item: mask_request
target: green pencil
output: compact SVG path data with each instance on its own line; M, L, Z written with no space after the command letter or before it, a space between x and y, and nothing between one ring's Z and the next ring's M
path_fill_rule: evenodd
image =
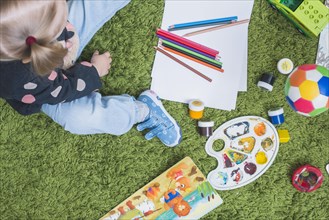
M222 67L221 65L215 64L209 61L199 57L195 55L190 54L187 52L174 47L170 45L165 44L167 43L162 42L162 46L165 48L168 48L183 54L189 57L191 57L195 59L203 62L208 64L209 65L216 67L221 69Z
M179 51L183 51L188 54L194 57L196 56L197 57L204 61L206 60L210 62L211 63L215 64L217 67L217 65L222 66L222 62L220 62L216 60L210 58L195 52L188 49L175 44L165 40L161 40L164 44L172 47L179 50Z

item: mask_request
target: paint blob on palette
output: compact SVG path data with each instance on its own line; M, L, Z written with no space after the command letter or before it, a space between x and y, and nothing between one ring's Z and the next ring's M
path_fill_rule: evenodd
M208 180L215 189L220 190L229 190L241 187L252 182L262 175L272 164L278 152L279 146L279 139L277 131L273 125L270 122L263 118L255 116L245 116L233 119L225 123L218 128L208 140L206 144L206 152L211 156L216 158L218 162L218 167L210 172L207 177ZM214 151L214 146L218 146L216 142L221 142L221 141L225 142L223 148L218 151Z

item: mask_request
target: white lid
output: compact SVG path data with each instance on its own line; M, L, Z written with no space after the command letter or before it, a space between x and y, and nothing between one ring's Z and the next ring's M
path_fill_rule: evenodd
M204 104L201 100L197 99L194 99L190 101L189 104L189 109L195 111L200 111L204 110Z
M268 111L268 114L271 118L273 116L277 116L283 114L284 112L283 108L281 106L280 108L274 109Z
M282 74L288 74L293 70L294 66L293 62L289 59L288 58L284 58L282 59L277 63L277 67L278 71Z
M198 126L201 127L213 127L214 125L214 121L198 121Z
M272 91L273 87L271 84L261 81L260 80L257 84L258 87L265 89L269 91Z

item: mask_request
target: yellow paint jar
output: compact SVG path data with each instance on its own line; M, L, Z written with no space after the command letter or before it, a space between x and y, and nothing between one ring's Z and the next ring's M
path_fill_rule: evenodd
M192 119L199 119L203 117L204 105L204 103L200 100L196 99L189 101L189 114Z

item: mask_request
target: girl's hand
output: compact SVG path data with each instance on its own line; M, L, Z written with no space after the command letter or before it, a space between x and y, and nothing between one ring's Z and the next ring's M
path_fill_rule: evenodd
M100 55L99 53L100 52L96 50L93 55L91 59L91 63L94 65L97 70L100 77L102 77L108 74L109 70L111 65L110 65L112 61L110 54L108 51Z

